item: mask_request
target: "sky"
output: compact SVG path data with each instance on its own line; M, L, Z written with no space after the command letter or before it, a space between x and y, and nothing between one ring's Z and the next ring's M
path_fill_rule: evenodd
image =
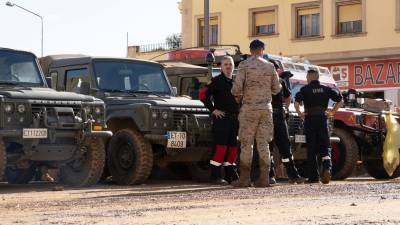
M181 31L181 17L178 7L178 0L15 0L11 1L42 16L44 20L44 55L68 53L73 54L83 54L99 56L110 56L121 57L126 56L127 31L129 34L128 45L139 45L164 43L167 36ZM41 53L41 24L39 18L16 7L8 7L5 0L0 0L0 47L31 51L39 57Z

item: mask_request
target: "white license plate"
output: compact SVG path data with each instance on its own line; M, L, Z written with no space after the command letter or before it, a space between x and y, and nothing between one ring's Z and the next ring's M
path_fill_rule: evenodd
M48 130L45 128L24 128L23 131L23 138L26 139L34 139L32 138L44 139L48 137Z
M306 136L304 135L295 135L295 143L306 143Z
M168 138L167 148L186 148L186 144L187 138L186 132L182 132L171 131L167 132L167 140Z

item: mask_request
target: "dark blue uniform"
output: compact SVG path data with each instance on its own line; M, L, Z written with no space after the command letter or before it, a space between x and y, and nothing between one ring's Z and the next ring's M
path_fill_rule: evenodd
M273 117L274 129L274 141L276 145L282 158L282 161L286 169L288 177L292 180L300 178L300 176L294 164L293 157L290 144L288 128L286 120L285 112L283 104L283 100L291 96L291 92L285 80L281 78L280 82L282 86L281 92L277 94L272 96ZM272 166L270 172L270 177L274 177L275 173ZM273 160L271 163L273 164Z
M327 86L321 85L318 80L314 80L307 85L301 88L299 92L296 94L295 101L299 103L304 102L305 119L304 124L307 146L307 151L309 174L309 181L315 181L319 180L319 176L317 160L317 154L319 154L322 159L323 168L327 170L331 170L331 159L329 134L328 130L327 117L325 114L330 99L336 102L340 102L342 99L342 95L333 89Z

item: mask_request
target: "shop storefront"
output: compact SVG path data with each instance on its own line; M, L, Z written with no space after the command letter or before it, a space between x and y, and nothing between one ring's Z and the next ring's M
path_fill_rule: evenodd
M400 58L394 59L371 61L361 61L331 64L323 64L331 70L332 74L341 90L354 89L364 92L368 97L379 98L384 98L393 102L394 106L400 106Z

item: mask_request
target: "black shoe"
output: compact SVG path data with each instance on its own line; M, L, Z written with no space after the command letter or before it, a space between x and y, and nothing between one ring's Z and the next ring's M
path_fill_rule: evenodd
M221 166L219 166L211 165L211 173L210 182L211 184L220 185L227 185L228 183L227 181L222 178L221 173Z
M289 162L287 162L283 163L286 169L287 176L289 177L289 183L293 184L298 183L298 184L303 183L307 180L306 179L300 176L298 171L293 160L291 158Z
M289 179L289 183L292 184L302 184L306 182L307 180L306 178L299 176L300 177L290 178Z
M277 182L275 178L276 177L270 177L269 179L269 183L270 185L278 183Z
M234 181L238 180L239 178L236 168L236 166L230 165L231 166L226 166L224 167L225 171L225 180L230 184Z
M304 182L308 184L320 183L319 179L308 179Z
M228 182L225 180L221 178L216 178L218 179L211 180L211 184L218 185L228 185Z
M325 169L322 171L321 178L321 182L324 184L329 184L329 183L331 179L331 173L329 169Z

